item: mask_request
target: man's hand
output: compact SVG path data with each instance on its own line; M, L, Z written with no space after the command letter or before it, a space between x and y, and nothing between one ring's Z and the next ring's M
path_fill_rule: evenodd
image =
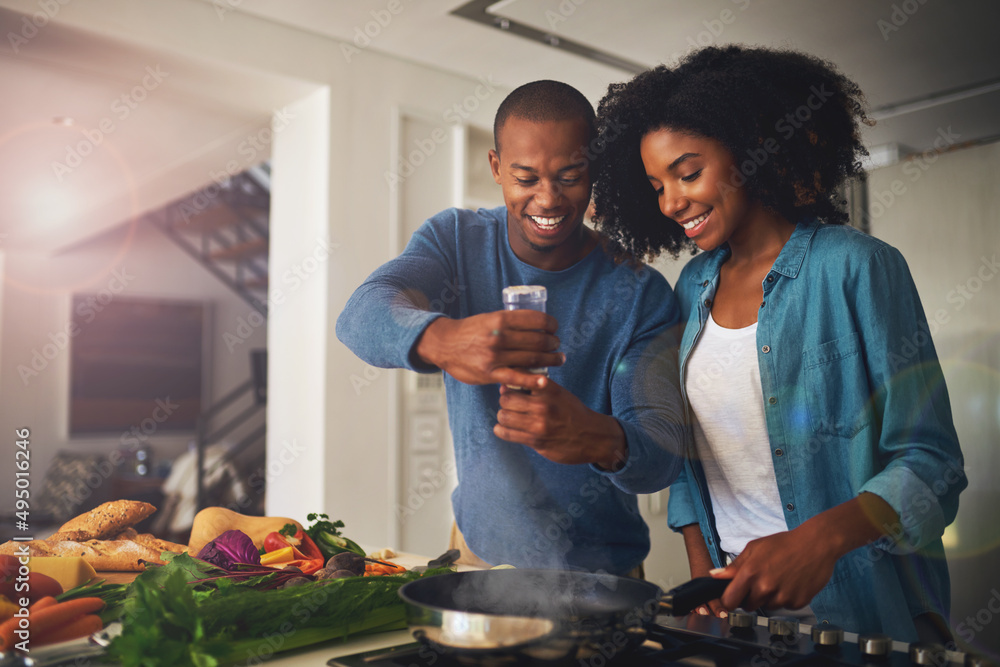
M501 386L500 408L494 432L499 438L528 446L555 463L571 464L594 463L608 470L618 470L628 457L624 432L615 418L592 411L574 395L546 376L536 376L536 386L528 393ZM510 384L527 386L520 382Z
M440 368L459 381L471 385L500 383L526 387L536 387L541 376L529 373L526 368L558 366L564 362L565 356L554 351L559 347L559 340L554 334L558 325L552 315L530 310L517 310L486 313L462 319L437 318L427 327L418 341L415 350L419 358L426 363Z

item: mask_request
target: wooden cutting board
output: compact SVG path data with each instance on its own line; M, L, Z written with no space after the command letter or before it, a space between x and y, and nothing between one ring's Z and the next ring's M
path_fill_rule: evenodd
M117 571L113 572L107 571L98 571L97 575L99 579L104 579L105 583L114 584L128 584L132 582L139 573L140 572L123 572Z

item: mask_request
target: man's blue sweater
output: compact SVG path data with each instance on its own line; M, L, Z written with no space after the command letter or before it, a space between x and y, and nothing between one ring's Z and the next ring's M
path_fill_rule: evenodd
M431 372L412 352L421 333L437 317L463 318L503 309L502 287L523 284L540 284L548 289L547 312L556 317L565 365L548 369L551 378L596 412L614 416L624 429L628 450L627 463L614 473L592 465L568 465L551 462L527 447L498 439L492 432L499 406L499 385L464 385L445 373L449 421L454 442L459 485L451 496L456 520L470 548L486 562L527 567L580 569L624 574L639 565L649 552L649 530L638 512L636 494L660 491L675 479L680 469L685 436L676 362L678 305L666 280L654 269L617 264L599 246L569 269L548 272L528 265L514 255L508 242L505 207L489 210L449 209L431 218L414 234L404 252L375 271L353 294L337 322L337 337L368 364Z

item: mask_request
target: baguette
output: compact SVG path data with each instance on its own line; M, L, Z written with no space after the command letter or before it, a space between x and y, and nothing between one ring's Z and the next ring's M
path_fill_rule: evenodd
M155 550L159 553L166 551L177 553L182 553L187 551L187 546L158 538L149 533L145 533L137 535L131 539L137 543Z
M58 541L84 541L88 539L92 539L90 531L73 530L71 531L64 531L58 532L44 539L49 542Z
M25 556L24 550L27 549L27 555L31 557L40 556L53 556L58 555L52 552L51 544L43 540L35 540L24 542L16 542L12 540L0 545L0 555Z
M130 527L106 539L118 540L127 539L135 540L138 535L137 531L134 528Z
M141 571L145 568L139 561L159 561L162 552L169 549L154 548L131 540L46 541L35 540L27 542L17 542L11 541L0 545L0 554L15 555L23 555L21 549L26 546L30 557L46 556L81 557L97 571ZM179 545L172 545L176 549L186 549Z
M56 534L72 533L74 537L81 538L88 540L109 538L138 523L155 512L156 508L152 505L144 502L128 500L115 500L103 504L70 520L60 527Z

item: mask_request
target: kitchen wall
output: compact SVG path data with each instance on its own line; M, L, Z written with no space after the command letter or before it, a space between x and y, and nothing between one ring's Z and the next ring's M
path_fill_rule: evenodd
M4 281L0 296L3 335L0 339L0 432L11 434L19 428L30 428L32 489L38 494L46 469L59 451L109 453L123 444L121 436L68 437L71 295L78 294L96 295L92 317L100 318L100 308L116 299L149 298L209 302L213 315L207 323L210 347L206 361L212 398L217 398L250 377L249 349L266 347L266 331L262 328L251 331L242 344L227 344L221 335L239 319L247 316L251 308L156 229L148 225L129 225L56 255L10 252L4 257ZM171 460L186 449L192 435L154 432L147 437L155 460ZM12 488L13 465L4 465L3 487ZM150 402L150 415L158 406Z
M957 638L1000 653L1000 634L994 612L1000 589L1000 526L995 513L1000 501L1000 447L1000 223L1000 142L943 153L918 155L892 166L870 172L868 191L871 233L898 248L906 258L920 295L946 379L956 428L963 450L969 486L962 494L957 519L945 534L953 591L953 624ZM899 342L900 353L906 355L907 346L928 344L915 332L914 339ZM957 125L949 131L962 133Z

